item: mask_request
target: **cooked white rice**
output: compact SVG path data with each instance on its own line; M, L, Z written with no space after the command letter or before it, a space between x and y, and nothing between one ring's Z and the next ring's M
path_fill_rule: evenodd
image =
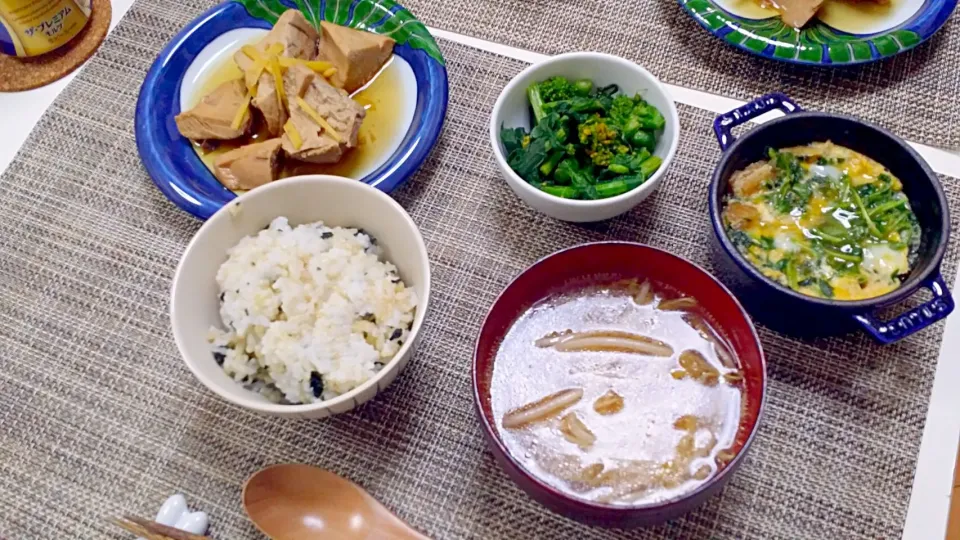
M401 281L393 264L380 260L376 240L361 230L326 226L319 222L291 227L286 218L280 216L258 234L246 237L228 251L228 260L220 267L216 278L220 291L220 315L227 331L212 327L210 335L214 357L230 377L274 401L286 403L308 403L329 399L358 387L383 367L408 338L417 303L416 292Z

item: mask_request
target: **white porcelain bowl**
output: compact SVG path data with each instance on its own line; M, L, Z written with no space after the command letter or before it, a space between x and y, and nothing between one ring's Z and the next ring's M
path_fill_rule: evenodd
M419 230L404 209L389 196L375 188L355 180L323 175L309 175L280 180L248 192L218 211L202 226L188 246L177 268L172 286L170 315L174 337L180 352L189 368L204 385L226 400L254 411L284 417L317 418L345 412L372 398L392 382L407 363L418 343L430 297L430 270L426 248ZM256 233L280 215L287 217L292 225L322 220L328 226L363 228L377 239L384 252L384 257L395 264L404 282L415 289L419 299L410 337L391 361L370 380L346 394L318 403L298 405L276 404L234 382L214 360L206 334L212 326L221 327L216 273L226 258L226 252L244 237Z
M530 66L511 80L501 93L494 107L490 121L490 137L496 161L507 183L519 197L536 210L560 220L575 222L589 222L605 220L627 212L646 198L656 189L672 163L679 141L679 120L676 108L660 81L645 69L628 60L607 54L588 52L560 54ZM548 194L532 186L520 177L509 167L500 137L501 126L531 128L532 117L526 91L531 84L554 76L563 76L569 79L591 79L599 87L617 83L621 92L630 95L639 93L652 105L659 109L666 119L666 127L653 153L663 160L660 169L641 186L621 195L602 200L569 200Z

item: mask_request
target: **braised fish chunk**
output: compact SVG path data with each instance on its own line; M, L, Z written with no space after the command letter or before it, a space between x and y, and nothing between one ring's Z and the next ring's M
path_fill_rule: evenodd
M284 46L280 56L308 60L316 59L319 35L299 10L291 9L281 15L274 26L263 39L253 46L264 54L272 44L279 43ZM255 61L241 50L234 54L234 59L238 66L245 72L253 66Z
M246 89L241 79L226 82L217 87L213 92L203 97L201 101L191 109L181 113L174 118L179 131L183 136L193 140L205 140L209 139L224 140L234 139L243 136L250 130L252 118L249 113L245 115L238 127L233 127L234 121L241 107L247 107Z
M263 73L260 77L256 94L251 103L260 111L265 123L267 133L272 137L280 136L283 131L283 124L287 121L288 115L285 107L284 107L273 76L268 73Z
M279 137L262 142L246 145L226 153L219 157L215 163L215 174L222 184L232 190L247 190L255 188L275 180L278 175L281 143Z
M282 147L285 153L292 158L302 161L321 164L326 163L334 163L340 160L343 150L340 144L328 135L322 133L322 128L305 112L295 102L291 107L291 114L286 131L282 138Z
M332 78L335 85L351 93L363 86L372 79L392 55L395 42L391 38L325 22L321 22L322 39L319 52L320 57L331 62L337 70Z
M781 16L784 23L799 29L806 25L814 16L824 2L824 0L770 0L769 3L781 12Z
M289 68L285 77L293 91L289 96L289 106L292 127L296 134L286 133L283 138L283 150L294 159L315 163L332 163L338 161L343 152L356 146L360 126L366 114L365 110L342 91L330 85L323 77L317 76L308 68L296 65ZM299 138L300 142L294 141L294 137Z

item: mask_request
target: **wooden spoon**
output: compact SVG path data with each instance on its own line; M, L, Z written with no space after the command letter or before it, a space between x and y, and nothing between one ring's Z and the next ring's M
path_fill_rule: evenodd
M273 540L365 539L370 538L428 540L387 509L358 485L333 473L316 467L300 464L282 464L265 468L252 475L245 483L242 495L244 509L258 529Z

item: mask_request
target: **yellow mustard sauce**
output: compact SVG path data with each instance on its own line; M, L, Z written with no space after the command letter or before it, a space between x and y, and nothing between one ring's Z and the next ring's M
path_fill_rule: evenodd
M744 257L766 276L808 296L846 300L858 300L876 297L898 289L915 261L920 241L920 228L900 181L878 162L853 150L827 142L770 152L768 160L755 163L731 176L731 193L725 198L723 216L728 236Z

